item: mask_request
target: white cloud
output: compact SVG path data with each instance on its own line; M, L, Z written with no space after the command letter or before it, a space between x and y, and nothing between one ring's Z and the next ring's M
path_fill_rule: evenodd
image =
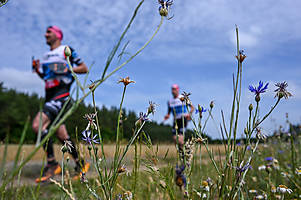
M44 82L40 79L39 79L37 75L32 73L29 71L24 71L13 68L0 68L0 81L4 83L4 87L13 88L18 90L19 91L23 92L36 93L42 96L44 87Z

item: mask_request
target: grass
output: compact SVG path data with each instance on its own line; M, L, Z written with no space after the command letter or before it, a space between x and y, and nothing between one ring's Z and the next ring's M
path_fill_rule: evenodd
M237 66L233 75L233 98L230 115L222 113L222 120L220 124L220 134L223 139L223 144L219 146L209 144L206 135L206 127L208 120L216 121L212 113L215 104L211 102L207 113L199 106L199 116L192 119L194 130L193 137L183 144L154 146L150 136L143 131L143 127L148 121L149 116L154 114L156 105L151 101L146 112L142 113L133 126L132 138L123 145L119 127L122 114L123 104L127 99L126 93L132 86L133 81L128 78L122 78L119 82L123 88L117 120L116 135L116 142L111 145L104 144L96 109L95 96L96 88L131 61L136 56L154 39L160 29L172 3L160 1L161 7L159 8L161 19L153 34L135 53L107 74L112 61L121 45L124 37L131 26L144 0L140 0L128 24L108 57L101 79L93 81L90 85L86 85L87 75L84 82L80 82L76 74L71 70L73 76L76 81L75 101L72 107L63 114L66 104L57 118L49 128L48 135L34 147L22 144L30 121L27 121L18 147L5 143L0 149L3 156L0 172L1 181L0 194L2 199L105 199L109 200L142 199L207 199L230 200L259 199L301 199L301 162L300 157L301 147L300 134L295 131L287 119L291 133L272 137L266 140L261 128L262 124L278 106L283 100L291 96L287 89L287 82L278 83L274 102L267 113L259 113L261 103L264 99L265 88L261 81L257 87L250 87L250 91L254 93L255 101L250 102L249 108L249 117L243 121L240 116L243 74L243 64L246 56L240 47L238 26L235 30L237 45L236 53ZM90 175L82 174L80 181L72 182L70 176L72 167L65 156L59 150L61 146L56 146L56 156L61 159L63 176L54 178L50 183L34 185L30 185L23 182L24 176L31 177L38 175L41 165L31 166L35 159L40 163L43 158L40 148L56 131L59 126L71 115L75 112L79 104L91 94L92 103L95 110L88 121L87 131L91 132L91 137L97 136L99 140L99 146L93 140L86 146L80 145L79 149L83 158L91 162L91 168ZM183 111L185 106L189 109L190 100L189 93L184 92L181 100ZM237 135L244 135L244 144L237 144ZM244 130L238 130L238 124L245 124ZM126 42L121 54L123 54L128 43ZM8 161L13 161L10 168ZM224 118L230 116L229 120ZM84 130L75 130L80 132Z

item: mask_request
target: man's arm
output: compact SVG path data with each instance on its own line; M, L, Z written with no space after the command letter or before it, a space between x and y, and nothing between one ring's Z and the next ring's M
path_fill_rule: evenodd
M40 69L40 60L34 60L33 63L33 67L35 71L42 80L44 76L44 75L45 74L41 73L39 69Z
M170 116L171 110L171 108L168 101L168 111L164 118L164 120L168 120Z
M73 71L78 74L83 74L88 72L88 68L85 63L82 63L80 64L76 67L73 68Z
M193 105L191 104L189 105L190 109L190 113L189 111L190 115L192 115L195 109Z
M70 47L71 51L71 55L70 59L71 65L75 64L77 66L72 68L75 73L79 74L83 74L88 72L88 68L84 62L83 62L74 49Z

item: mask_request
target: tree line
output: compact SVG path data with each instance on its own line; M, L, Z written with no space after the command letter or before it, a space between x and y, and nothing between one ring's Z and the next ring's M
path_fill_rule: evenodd
M31 122L35 116L42 107L43 106L44 98L39 97L36 93L30 94L16 91L15 89L6 89L1 82L0 85L0 141L3 141L7 134L8 135L10 143L18 143L20 139L22 131L28 117L29 117ZM113 106L109 108L103 106L101 107L97 107L97 114L99 121L102 136L105 142L114 142L116 133L117 121L119 112L119 108ZM65 123L68 131L71 137L75 138L77 129L78 138L81 139L81 132L86 129L87 122L83 117L85 114L94 112L94 108L92 105L88 105L81 103L77 109L77 111L67 119ZM157 122L152 121L147 123L144 128L145 133L149 135L154 142L162 142L166 143L171 141L171 125L158 124ZM122 111L121 134L125 141L131 138L135 124L139 116L133 111L124 109ZM36 135L30 125L26 133L25 143L35 143L36 139ZM192 131L188 130L188 135L192 135Z

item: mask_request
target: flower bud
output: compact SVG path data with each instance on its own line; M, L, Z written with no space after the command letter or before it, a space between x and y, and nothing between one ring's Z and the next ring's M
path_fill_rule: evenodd
M260 101L260 95L256 95L255 97L255 101L258 102Z
M210 105L211 110L214 106L214 101L211 101L210 104Z
M160 15L166 17L168 14L168 10L166 8L160 7L159 10Z
M253 105L251 103L249 106L249 111L252 111L253 109Z
M284 93L283 92L279 92L278 95L279 100L280 99L284 97Z
M62 145L61 151L64 153L66 153L68 150L65 144L63 147Z
M64 50L65 57L70 57L72 53L71 54L71 49L68 47L70 46L66 46Z
M135 122L135 126L139 128L140 126L141 128L142 123L143 122L139 119Z
M92 147L90 146L88 146L88 150L91 151L92 149Z

